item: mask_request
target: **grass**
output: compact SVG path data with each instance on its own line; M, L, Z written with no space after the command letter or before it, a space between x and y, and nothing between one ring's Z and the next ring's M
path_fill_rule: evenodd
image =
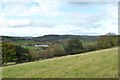
M24 47L30 50L35 50L40 48L38 47L30 46L26 46Z
M40 61L26 63L15 65L10 66L6 66L2 68L2 77L5 78L117 78L118 76L118 48L110 48L112 49L107 49L103 50L95 51L82 54L73 55L61 57L58 58L48 59Z

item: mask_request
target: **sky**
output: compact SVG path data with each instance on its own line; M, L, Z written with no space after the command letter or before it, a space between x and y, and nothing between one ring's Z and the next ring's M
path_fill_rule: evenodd
M66 34L77 35L102 35L112 32L116 34L118 34L118 3L116 2L86 2L74 1L76 2L71 1L49 0L50 1L40 0L32 1L28 2L22 1L19 2L15 1L1 1L0 4L0 35L11 36L32 36L36 37L37 36L41 36L51 34L57 34L62 35Z

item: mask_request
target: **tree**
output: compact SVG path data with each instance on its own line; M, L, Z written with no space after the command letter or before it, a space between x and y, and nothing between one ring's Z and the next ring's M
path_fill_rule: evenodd
M90 44L86 45L82 48L84 48L83 51L84 52L94 51L98 49L97 45L95 44Z
M105 35L103 36L102 36L98 39L97 43L99 48L101 49L110 48L111 46L111 45L110 41L109 36Z
M28 51L28 49L24 48L19 45L17 45L15 46L16 50L16 61L14 62L19 63L21 63L27 61L29 61L31 56L32 59L32 57Z
M62 44L56 44L58 43L54 44L51 48L51 54L54 54L52 55L59 57L57 56L62 56L66 55L65 51Z
M14 44L10 43L4 43L3 41L2 46L2 64L6 63L10 61L14 61L16 53L15 46Z
M79 39L80 38L72 38L70 39L66 42L64 46L66 53L73 54L80 53L81 52L83 48L82 43Z
M113 33L110 32L105 35L111 36L115 36L117 34Z
M97 42L98 46L99 49L103 49L108 48L115 46L119 45L118 44L118 37L115 35L114 35L108 34L110 35L105 35L100 37Z
M19 63L27 61L31 61L29 60L32 59L31 55L29 54L28 49L21 47L23 46L12 44L14 43L3 42L2 45L2 64L9 62L14 62Z

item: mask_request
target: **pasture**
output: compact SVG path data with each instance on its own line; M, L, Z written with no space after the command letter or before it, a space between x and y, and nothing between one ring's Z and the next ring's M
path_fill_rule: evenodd
M2 77L5 78L117 78L118 76L118 48L113 48L109 49L99 50L97 51L89 52L81 54L71 55L55 58L47 59L40 61L31 62L15 65L8 66L2 67Z

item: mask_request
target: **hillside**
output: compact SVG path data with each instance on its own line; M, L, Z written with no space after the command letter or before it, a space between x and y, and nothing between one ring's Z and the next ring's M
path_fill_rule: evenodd
M35 41L49 41L53 42L51 41L57 42L61 42L70 38L77 37L82 41L88 41L86 42L95 41L97 40L99 36L94 36L80 35L45 35L41 37L36 37L32 39Z
M2 68L3 78L117 78L118 76L118 48L110 48L112 49L107 49L103 50L95 51L82 54L73 55L61 57L60 58L46 59L47 60L33 62L20 64L11 66L7 66Z
M80 40L84 41L88 41L86 42L90 41L88 42L95 41L97 40L99 36L94 36L80 35L43 35L45 36L37 37L16 37L6 36L2 36L2 40L5 41L13 42L20 41L29 41L27 40L31 41L36 42L34 41L38 42L42 42L46 41L53 42L61 42L68 39L73 37L77 37L81 39Z

